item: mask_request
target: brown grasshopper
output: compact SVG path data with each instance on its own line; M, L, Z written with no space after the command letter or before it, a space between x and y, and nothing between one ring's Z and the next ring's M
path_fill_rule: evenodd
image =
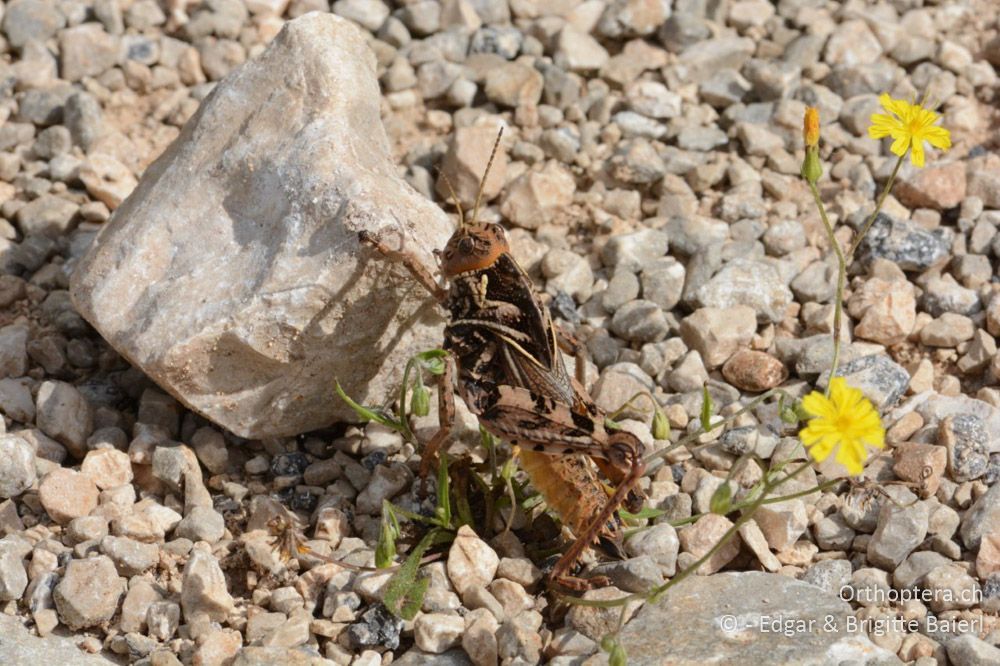
M471 220L467 220L453 192L460 225L439 255L441 273L449 285L443 288L413 255L393 249L364 231L359 238L385 256L401 262L451 315L445 330L444 348L451 354L441 379L439 411L440 429L427 445L420 471L424 477L449 434L454 415L451 363L457 364L460 394L485 430L514 446L532 483L578 538L553 567L549 580L579 590L592 584L568 575L586 548L597 541L614 556L621 556L622 530L617 510L623 506L637 512L644 500L636 485L644 471L642 443L631 433L605 429L605 415L583 389L583 364L578 356L576 380L569 375L559 350L575 351L575 342L558 332L530 279L513 258L503 228L498 224L476 222L482 190L500 142L501 129L481 182ZM592 462L615 488L609 492L596 476Z

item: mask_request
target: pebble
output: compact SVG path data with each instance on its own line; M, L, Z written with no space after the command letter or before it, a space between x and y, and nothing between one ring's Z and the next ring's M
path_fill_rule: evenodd
M637 533L628 539L625 544L626 552L633 557L647 556L652 558L663 576L673 576L676 571L677 558L679 547L679 541L675 528L667 523L660 523Z
M847 304L847 311L851 317L860 320L854 329L855 335L859 338L873 341L888 346L898 344L908 337L916 324L916 300L914 286L904 280L885 280L873 277L867 280L862 287L853 293Z
M143 573L156 565L159 560L160 549L157 545L143 543L124 537L105 536L101 541L100 548L115 564L120 575L129 577Z
M57 523L66 524L75 518L86 516L97 506L99 491L93 480L87 475L65 468L56 468L45 475L39 486L39 500L46 513Z
M945 644L949 662L955 666L976 666L980 664L995 663L1000 663L1000 648L990 644L971 634L962 634L951 639Z
M187 563L184 567L181 590L181 604L185 620L190 623L200 616L204 616L213 621L220 622L226 619L233 608L233 599L228 591L225 577L217 559L209 552L197 548L192 551Z
M785 365L771 355L757 351L743 349L738 351L726 361L722 369L723 375L729 383L742 390L754 392L766 391L782 384L788 377L788 371Z
M757 324L756 314L753 308L746 306L737 306L727 309L706 307L699 309L681 321L680 331L682 339L688 347L698 351L706 368L717 368L723 364L740 349L747 347L756 332Z
M86 442L93 429L93 411L88 401L78 389L72 385L61 381L44 381L39 388L36 399L36 423L39 429L48 436L60 442L77 458L82 458L86 452Z
M970 414L963 414L947 417L941 421L938 431L938 442L947 450L948 471L952 480L959 482L969 481L980 477L985 474L989 460L989 439L984 422L977 416Z
M190 511L174 528L175 537L187 538L194 542L203 541L213 544L221 540L225 532L225 523L222 515L210 507L204 506L193 506Z
M690 554L695 560L699 559L709 552L732 525L731 521L722 516L710 513L699 518L696 522L681 529L678 534L682 552ZM718 571L738 555L740 548L740 539L735 536L720 548L706 561L699 567L698 572L705 575Z
M500 560L496 552L476 535L469 526L461 526L450 548L446 564L448 579L460 596L464 597L466 592L473 587L485 587L493 578L499 565Z
M148 632L150 636L162 642L170 640L177 631L180 620L180 606L176 603L168 601L158 601L150 604L147 613L147 620Z
M441 654L459 643L466 628L465 621L461 616L441 613L427 613L419 616L414 624L414 640L418 648L432 654Z
M376 467L368 483L358 495L356 500L357 512L372 515L381 515L383 501L390 499L409 485L412 479L412 474L407 466L399 464L381 465Z
M616 335L633 342L655 342L665 338L669 330L669 325L663 311L655 303L641 299L637 299L620 307L615 313L611 323L611 329Z
M9 535L0 540L0 601L20 600L28 585L28 575L23 562L24 558L30 551L30 547L21 537Z
M873 404L877 410L884 410L896 404L907 388L910 378L906 370L884 355L876 354L852 360L840 366L836 374L845 378L848 385L859 389ZM819 380L821 387L826 385L826 372Z
M755 514L754 519L764 536L771 549L778 551L785 550L793 546L809 525L805 503L798 498L784 501L761 506Z
M967 549L978 549L984 535L1000 532L1000 485L993 485L969 507L962 518L960 532L962 540Z
M119 601L125 589L111 559L102 555L86 559L70 561L67 565L65 574L54 590L53 597L61 622L74 630L95 626L111 620L117 610Z
M867 553L869 562L890 570L895 568L911 552L921 543L927 534L929 519L928 506L915 495L904 488L894 487L886 489L895 502L885 502L879 512L877 526L868 545Z
M19 496L36 482L36 469L34 448L27 441L16 435L0 435L0 498L13 498Z
M446 183L450 182L463 207L472 207L479 192L479 186L487 165L497 134L495 126L477 126L457 128L441 163L441 176L438 180L435 190L443 197L451 197ZM482 201L488 202L494 199L500 192L505 182L508 163L507 151L499 150L495 158L489 174L483 186Z
M571 203L576 187L575 180L567 170L556 162L550 161L540 170L531 170L518 177L507 188L501 204L501 214L512 224L525 229L536 229L541 225L555 221L557 214Z
M560 66L575 72L585 72L599 69L609 61L609 54L598 41L589 35L578 30L571 25L567 25L559 33L556 43L555 62Z
M943 261L949 255L953 232L944 226L932 231L924 230L913 222L894 219L881 212L859 247L859 256L865 258L883 258L893 262L905 271L923 271Z
M694 301L700 307L710 307L722 310L728 310L740 305L750 306L756 313L759 321L779 322L784 319L786 309L793 300L792 292L785 283L777 269L770 263L743 259L737 259L730 262L694 293Z
M133 479L132 465L127 453L116 449L104 448L90 451L86 454L79 470L90 477L99 489L103 490L118 487L130 483Z
M948 348L956 346L960 343L972 339L976 330L975 326L971 319L963 315L947 312L930 322L920 330L920 341L927 346Z

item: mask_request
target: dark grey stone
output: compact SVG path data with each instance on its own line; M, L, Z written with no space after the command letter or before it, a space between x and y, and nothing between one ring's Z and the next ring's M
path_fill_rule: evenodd
M877 257L892 261L905 271L921 271L931 267L949 256L954 232L944 226L930 232L909 221L896 220L883 213L880 213L859 248L859 256L865 264Z

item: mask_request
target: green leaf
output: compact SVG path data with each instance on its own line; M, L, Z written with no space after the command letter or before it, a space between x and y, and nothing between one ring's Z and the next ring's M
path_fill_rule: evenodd
M623 509L619 509L619 515L623 520L632 522L647 519L654 519L664 515L668 512L667 511L650 507L644 507L637 513L632 513Z
M420 609L425 594L429 586L430 578L426 576L417 579L420 564L425 552L434 544L439 537L439 530L435 529L429 532L412 551L396 573L389 580L384 587L383 603L392 614L405 620L412 620Z
M438 475L437 482L437 503L435 512L440 520L443 527L451 527L452 513L450 497L450 481L447 457L443 450L440 454Z
M724 482L714 492L710 500L710 511L715 514L723 516L730 512L732 499L732 490L729 482Z
M346 394L338 382L335 381L335 391L341 399L351 407L360 418L366 421L373 421L396 430L402 432L403 427L399 422L378 410L366 407L357 403Z
M703 385L703 389L702 393L703 401L700 417L701 427L704 432L709 432L711 429L711 418L713 411L713 402L706 385Z
M440 375L444 372L446 360L448 352L440 349L434 349L416 354L414 358L416 358L420 367L435 375Z

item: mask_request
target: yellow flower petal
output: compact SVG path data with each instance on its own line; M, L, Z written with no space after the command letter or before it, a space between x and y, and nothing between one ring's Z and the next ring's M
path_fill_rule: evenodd
M901 157L905 155L910 145L910 137L903 135L894 135L895 140L890 147L891 152L896 155Z
M843 442L837 451L836 460L844 466L850 475L861 475L866 457L866 452L863 446L851 445L845 445Z
M814 392L802 398L802 406L804 410L813 416L833 419L835 412L835 408L831 401L819 392Z
M868 131L870 137L876 139L890 137L894 140L890 148L891 152L903 158L909 150L911 162L918 167L923 167L925 163L925 150L923 145L925 141L937 148L944 150L951 147L950 134L946 129L933 125L941 117L938 113L920 104L914 104L901 99L894 99L884 92L879 98L881 106L892 115L880 114L872 114Z
M926 128L924 132L924 139L933 146L940 149L945 150L949 149L951 146L950 133L943 128L935 126Z
M880 139L890 135L891 130L898 125L897 121L886 115L882 114L872 114L870 118L871 125L868 129L869 136L876 139Z
M829 397L816 390L803 398L802 406L812 417L799 434L811 457L818 462L826 459L835 450L837 459L852 475L861 473L867 455L866 444L880 448L884 447L884 429L877 411L860 390L847 384L843 377L833 377L829 384Z

